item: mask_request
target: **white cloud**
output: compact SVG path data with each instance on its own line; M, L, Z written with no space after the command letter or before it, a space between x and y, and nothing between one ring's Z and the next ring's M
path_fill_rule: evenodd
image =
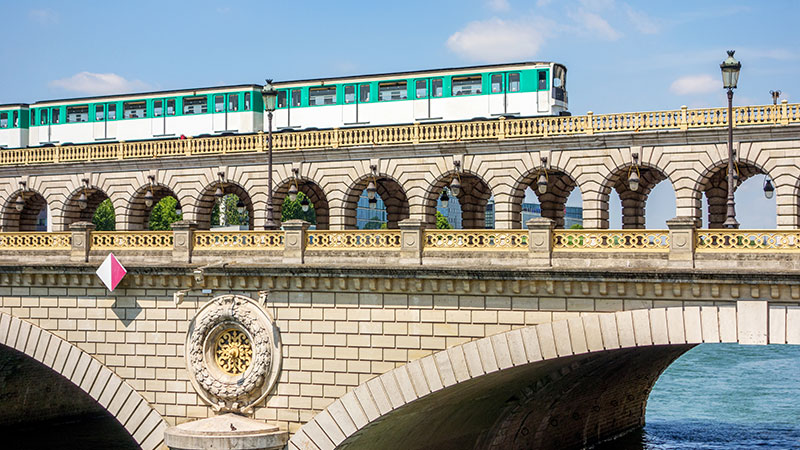
M596 36L606 40L613 41L622 37L622 34L616 30L604 19L598 14L580 8L576 11L570 11L568 14L570 18L577 22L582 31L590 35Z
M59 17L57 13L53 10L48 8L43 8L41 9L33 9L29 11L29 17L34 21L42 25L51 25L56 23L59 21Z
M114 73L95 73L83 71L70 77L51 81L49 85L53 87L60 88L69 91L92 95L99 95L125 93L150 89L148 84L139 80L128 80Z
M672 83L670 87L670 91L678 95L703 94L710 93L721 89L721 80L708 74L703 74L699 75L690 75L679 78Z
M508 0L486 0L487 6L491 9L497 11L510 11L510 5Z
M454 33L447 39L447 46L450 50L464 58L470 60L487 62L508 61L534 57L544 43L548 26L542 21L533 20L521 21L505 21L498 18L494 18L484 21L475 21L468 24L461 30Z
M626 13L629 19L638 31L644 34L658 34L661 30L661 25L645 13L641 11L633 9L632 7L626 4L625 7Z

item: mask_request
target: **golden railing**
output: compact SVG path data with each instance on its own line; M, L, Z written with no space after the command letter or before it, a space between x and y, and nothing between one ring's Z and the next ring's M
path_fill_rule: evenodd
M0 234L0 251L5 250L43 251L50 250L67 250L71 249L71 233L67 232L5 232Z
M278 231L194 231L194 248L198 249L217 250L225 250L238 249L245 250L249 249L270 250L284 250L284 232Z
M173 250L173 232L169 231L139 231L127 232L123 231L119 232L92 232L91 236L92 238L91 248L102 250Z
M698 230L696 241L696 252L737 252L760 251L793 252L800 252L800 231L796 230Z
M553 230L553 251L616 251L669 252L669 230Z
M348 230L342 231L316 230L307 232L307 249L318 250L348 250L352 249L365 250L399 250L401 246L400 239L401 235L399 230Z
M650 131L657 130L681 130L724 127L728 124L727 108L712 108L690 109L684 107L676 110L571 116L500 119L488 120L381 126L358 128L338 128L326 130L286 131L273 133L273 148L278 151L365 146L396 145L472 140L490 140L560 136L603 133ZM99 160L172 157L264 151L267 147L267 136L263 133L256 134L182 139L156 140L0 150L0 165L35 164ZM733 127L765 125L786 125L800 122L800 104L781 103L777 105L741 106L733 109Z
M471 250L528 251L528 232L524 230L434 230L425 230L424 235L424 249L466 251Z

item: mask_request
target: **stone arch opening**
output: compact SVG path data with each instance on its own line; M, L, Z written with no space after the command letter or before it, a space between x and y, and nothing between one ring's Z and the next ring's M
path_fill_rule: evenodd
M537 212L541 217L548 218L554 221L556 228L564 228L576 222L571 218L567 224L567 202L573 192L580 194L580 189L575 190L577 183L569 174L557 168L550 168L545 171L539 168L527 173L517 184L512 194L511 212L512 216L512 228L522 228L525 224L523 217ZM532 195L539 203L539 211L523 211L523 205L527 198L532 200ZM538 184L541 175L545 176L543 181L546 181L546 189L544 193L540 193Z
M702 204L701 210L705 210L705 218L700 218L707 229L722 228L727 216L727 197L728 193L727 168L727 161L723 161L709 169L702 178L697 189L697 201ZM734 193L738 192L740 187L747 181L758 175L768 175L765 170L750 162L739 160L734 167ZM743 207L738 198L735 194L737 219L741 217L747 209ZM777 216L777 212L773 211L773 215ZM703 195L706 199L703 203Z
M409 218L410 213L408 198L400 183L388 176L379 174L374 177L370 175L361 178L350 188L344 202L344 208L346 212L345 223L345 229L370 228L381 228L383 223L389 229L397 229L399 221ZM366 189L373 180L377 191L376 196L377 202L370 204L367 199Z
M158 412L135 390L111 370L76 346L33 324L4 313L0 313L0 366L3 377L0 416L0 429L24 428L19 419L28 420L32 423L45 419L55 419L76 416L82 417L102 415L113 420L103 420L103 432L114 432L113 437L131 441L129 447L122 441L98 446L110 448L141 448L148 450L160 448L167 424ZM60 439L69 438L74 447L97 448L98 436L91 436L87 445L79 445L81 435L57 437ZM32 433L38 435L24 434L22 447L45 448L31 444L38 438L53 438L47 433ZM64 432L81 429L79 423L70 423L68 427L63 427ZM14 439L16 433L4 433L4 443ZM19 393L25 401L14 401L14 396ZM61 447L57 444L50 440L51 447Z
M491 189L485 181L476 174L466 171L458 172L450 171L437 179L431 186L425 206L425 215L427 226L431 228L436 228L436 211L441 212L451 226L457 229L476 229L493 228L493 220L487 220L487 207L492 197ZM450 187L454 179L459 179L461 187L456 196ZM442 200L444 192L448 201L448 206L444 207Z
M30 190L20 190L10 196L5 206L5 212L3 215L2 230L6 232L24 232L47 231L50 223L49 216L49 208L46 200L40 193ZM23 202L23 207L21 211L17 211L17 202L21 195Z
M167 186L160 184L144 185L135 192L130 201L127 210L127 217L128 229L132 231L145 230L150 230L150 223L151 215L162 200L168 197L174 198L176 202L176 209L180 211L181 205L176 194ZM146 198L148 191L152 193L151 204L148 206Z
M98 209L103 202L110 199L108 195L101 189L95 186L86 186L76 190L69 196L64 208L64 230L68 232L70 224L77 222L92 222ZM112 223L116 223L116 217L112 203L111 208L114 217L109 219Z
M637 167L629 164L613 170L601 188L602 197L607 198L606 210L611 212L610 202L619 200L621 215L620 225L622 229L646 229L646 203L653 189L663 181L668 179L667 175L657 167L641 164ZM635 172L639 178L639 185L636 190L632 189L630 183L630 177ZM609 228L609 221L607 217L604 221L603 228ZM673 188L673 198L675 197Z
M211 228L212 224L212 214L217 204L215 193L218 187L222 190L224 196L235 195L238 200L231 202L234 209L239 199L244 204L244 213L247 217L247 225L250 230L254 230L254 206L250 195L242 186L236 183L229 181L222 182L216 181L205 188L201 193L197 201L195 218L198 224L198 229L207 230ZM227 203L231 203L229 199Z
M288 180L278 185L277 189L273 192L274 210L274 216L283 222L284 206L292 209L292 218L315 218L316 229L321 230L325 230L329 229L330 217L330 213L328 201L322 188L312 180L305 178L297 178L296 183L298 193L297 204L290 202L288 195L290 187L295 184L295 180ZM308 200L308 211L302 211L303 196ZM314 214L304 214L310 211ZM299 215L304 217L293 217Z

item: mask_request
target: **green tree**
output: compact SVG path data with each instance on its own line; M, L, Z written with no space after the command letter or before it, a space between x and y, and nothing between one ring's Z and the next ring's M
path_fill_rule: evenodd
M246 206L242 213L239 213L237 209L237 204L239 201L239 197L234 194L226 194L222 200L225 205L225 219L223 224L220 223L220 210L219 205L216 201L212 209L211 220L211 226L217 226L242 225L249 226L249 216Z
M363 229L369 230L386 229L386 223L380 220L380 218L376 215L369 219L365 225Z
M570 226L570 229L582 229L584 228L581 223L577 223Z
M437 210L435 215L436 219L436 228L439 229L451 229L453 228L446 217L438 211Z
M174 197L169 196L163 198L153 206L149 219L148 226L149 230L161 230L163 231L172 229L171 224L182 219L182 214L176 214L177 201Z
M113 206L110 199L106 199L99 204L92 218L92 222L96 227L96 231L115 231L115 216Z
M308 197L302 192L298 192L296 200L292 201L286 196L283 203L281 211L282 215L280 221L284 222L295 219L301 219L315 225L317 224L316 218L316 214L313 203L309 202L309 206L308 211L303 212L301 202Z

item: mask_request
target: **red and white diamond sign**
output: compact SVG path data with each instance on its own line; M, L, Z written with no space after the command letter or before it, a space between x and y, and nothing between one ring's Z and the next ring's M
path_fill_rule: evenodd
M107 287L111 291L113 291L127 273L126 269L122 265L112 253L110 253L98 269L96 273L101 280Z

